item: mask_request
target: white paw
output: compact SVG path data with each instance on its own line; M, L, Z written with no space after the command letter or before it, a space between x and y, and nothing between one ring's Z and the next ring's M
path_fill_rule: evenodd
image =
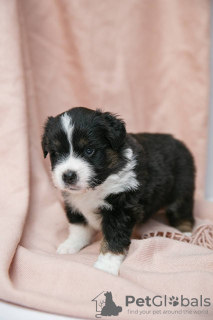
M119 270L120 266L111 265L109 264L105 264L105 265L99 261L96 261L94 265L95 268L109 273L113 275L114 275L118 276L119 272Z
M95 262L94 267L98 269L109 273L117 276L119 273L120 266L125 257L124 255L117 255L107 252L109 253L104 254L100 254L97 261Z
M57 253L62 254L73 254L78 252L87 244L84 244L79 241L74 241L70 239L68 239L59 245L59 246L57 250Z

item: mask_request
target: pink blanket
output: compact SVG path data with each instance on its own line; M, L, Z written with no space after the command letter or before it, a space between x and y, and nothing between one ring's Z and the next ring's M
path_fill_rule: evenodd
M213 205L204 201L204 188L207 136L210 1L204 0L180 0L148 1L110 0L106 1L94 0L27 1L3 0L0 4L0 105L1 110L0 127L0 205L0 299L47 312L92 319L99 314L103 298L103 291L110 291L117 306L123 309L115 319L202 319L213 319ZM170 132L187 144L195 156L197 168L197 185L195 214L197 219L193 237L189 238L163 223L158 216L151 220L139 230L141 239L132 241L128 255L121 268L120 276L116 277L93 268L93 263L97 258L100 241L100 234L93 244L74 255L56 255L56 248L65 238L68 232L67 223L60 196L52 185L49 172L49 163L43 159L40 143L43 122L47 116L57 114L77 104L94 108L98 107L119 113L126 121L128 131Z

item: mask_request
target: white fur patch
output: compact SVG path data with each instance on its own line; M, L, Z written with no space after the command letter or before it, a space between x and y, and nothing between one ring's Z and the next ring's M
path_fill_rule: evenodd
M74 127L72 123L72 119L65 112L61 117L62 126L67 136L70 146L70 153L68 157L64 159L59 163L56 166L52 172L52 177L54 185L58 188L63 191L64 190L69 191L65 187L64 182L62 178L63 174L68 170L76 172L77 176L78 176L78 180L75 186L77 190L70 190L71 194L72 193L76 194L84 192L88 187L88 181L95 175L90 165L83 159L75 154L73 150L72 142L72 138Z
M57 253L62 254L73 254L78 252L84 247L90 244L90 243L95 232L94 231L90 226L86 226L74 224L70 224L69 227L69 235L67 239L58 247L57 252Z
M110 273L114 275L118 275L119 273L120 266L124 259L125 259L125 255L121 254L118 255L108 252L105 254L99 254L98 259L95 263L94 266L96 268L106 272Z
M134 159L133 154L131 149L127 149L125 152L129 159L130 160L125 167L116 174L110 175L102 184L98 186L94 189L88 189L85 193L79 194L74 194L66 193L65 196L66 201L75 209L83 214L86 218L91 226L96 230L100 230L101 223L100 216L95 212L97 208L105 208L109 210L112 209L110 204L104 199L111 194L118 194L118 193L136 189L140 186L136 178L136 174L133 170L136 164L136 160Z
M134 158L132 150L129 148L125 150L125 155L129 160L129 161L125 167L116 174L113 174L108 177L102 185L104 186L106 197L110 194L116 194L127 191L132 190L136 190L139 186L139 182L137 181L135 172L132 170L134 169L136 165L136 161Z
M61 122L64 130L67 135L69 143L71 140L72 142L72 135L74 127L73 123L72 125L72 121L71 117L69 117L67 113L64 113L61 117Z

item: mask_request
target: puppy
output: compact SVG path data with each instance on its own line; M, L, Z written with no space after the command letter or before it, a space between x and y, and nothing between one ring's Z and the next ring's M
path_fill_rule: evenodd
M118 276L120 266L125 257L130 244L130 238L135 225L144 222L160 209L164 208L169 221L171 225L183 232L191 232L193 225L193 203L195 172L193 157L185 145L168 134L152 134L148 133L126 134L125 123L115 115L108 112L96 111L81 107L75 107L55 117L49 117L45 123L42 144L44 158L49 153L50 157L53 181L55 186L62 191L67 217L69 221L69 236L58 248L57 252L61 254L74 254L91 243L93 236L100 230L104 233L99 255L94 267Z

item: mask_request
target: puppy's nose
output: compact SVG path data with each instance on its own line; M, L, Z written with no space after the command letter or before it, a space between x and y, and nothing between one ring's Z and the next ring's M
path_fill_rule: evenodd
M73 171L69 170L64 173L62 179L63 177L64 182L69 183L75 183L77 179L77 174Z

